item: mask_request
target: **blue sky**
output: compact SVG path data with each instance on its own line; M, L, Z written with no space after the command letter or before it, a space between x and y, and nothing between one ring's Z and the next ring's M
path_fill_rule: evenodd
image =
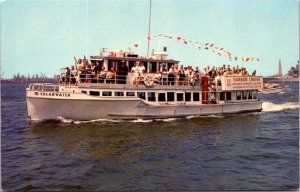
M82 58L84 54L88 56L97 54L100 48L105 47L114 50L125 49L132 47L134 51L142 55L146 54L147 43L141 44L141 40L147 41L149 9L149 1L44 1L20 1L9 0L1 2L1 71L5 72L4 77L9 78L18 72L27 75L45 73L50 77L59 73L61 67L69 66L74 63L73 57ZM151 35L163 34L175 37L179 36L188 40L212 43L216 46L224 48L239 58L244 57L258 57L261 62L254 62L230 61L227 57L214 54L206 50L199 50L190 44L186 45L180 41L164 38L152 38L150 47L156 49L160 41L160 48L167 45L169 58L179 60L185 65L199 66L201 70L206 65L220 66L226 64L244 66L251 72L256 69L258 75L269 75L277 73L279 57L282 61L283 74L287 72L291 66L295 65L299 59L299 0L249 0L175 1L167 0L163 1L153 0L152 5L152 18ZM133 47L134 43L140 43L138 48Z

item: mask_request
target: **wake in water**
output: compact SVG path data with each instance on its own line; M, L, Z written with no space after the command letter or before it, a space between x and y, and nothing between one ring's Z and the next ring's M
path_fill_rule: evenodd
M265 112L280 111L290 109L295 109L299 108L299 103L295 102L290 102L279 104L275 104L271 102L263 102L262 106L263 110L261 111Z
M63 116L59 116L55 119L58 121L62 123L71 124L79 124L85 123L104 122L111 122L115 123L124 122L137 123L141 123L160 122L169 122L181 120L185 119L190 120L188 119L201 118L222 118L225 116L223 115L214 115L196 116L192 115L190 116L178 118L171 118L153 119L142 119L126 120L120 120L104 119L86 120L87 121L74 120L62 117Z

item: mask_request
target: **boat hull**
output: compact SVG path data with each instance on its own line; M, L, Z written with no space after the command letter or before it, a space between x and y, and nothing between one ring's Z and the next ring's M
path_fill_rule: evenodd
M38 120L57 119L58 116L68 119L84 121L86 120L107 119L135 119L140 118L144 119L167 118L209 115L217 115L233 113L237 113L258 111L262 110L262 101L245 102L235 103L213 104L171 104L151 105L140 99L132 100L121 100L117 98L108 100L97 100L63 99L27 97L27 103L28 117L32 120Z

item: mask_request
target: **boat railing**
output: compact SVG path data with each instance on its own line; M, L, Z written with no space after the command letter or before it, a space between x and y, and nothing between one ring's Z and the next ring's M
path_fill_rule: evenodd
M48 83L33 83L29 85L29 89L32 90L42 91L51 92L58 92L59 90L59 86L54 84Z
M59 84L69 86L76 85L84 83L95 84L95 85L112 84L120 84L141 85L145 85L150 87L154 85L167 86L200 86L201 82L200 79L195 78L191 79L187 78L183 80L179 80L178 78L172 78L175 80L171 80L167 78L155 78L154 74L149 74L142 76L136 77L136 78L128 76L129 75L118 75L110 76L108 75L102 76L99 74L85 74L78 76L70 75L66 75L62 74L60 80ZM147 79L148 76L152 77L151 78Z

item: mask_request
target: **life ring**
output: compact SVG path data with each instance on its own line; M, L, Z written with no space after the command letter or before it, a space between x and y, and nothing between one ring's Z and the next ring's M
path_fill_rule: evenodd
M144 83L146 87L152 87L154 82L152 76L150 75L146 75L144 78Z

